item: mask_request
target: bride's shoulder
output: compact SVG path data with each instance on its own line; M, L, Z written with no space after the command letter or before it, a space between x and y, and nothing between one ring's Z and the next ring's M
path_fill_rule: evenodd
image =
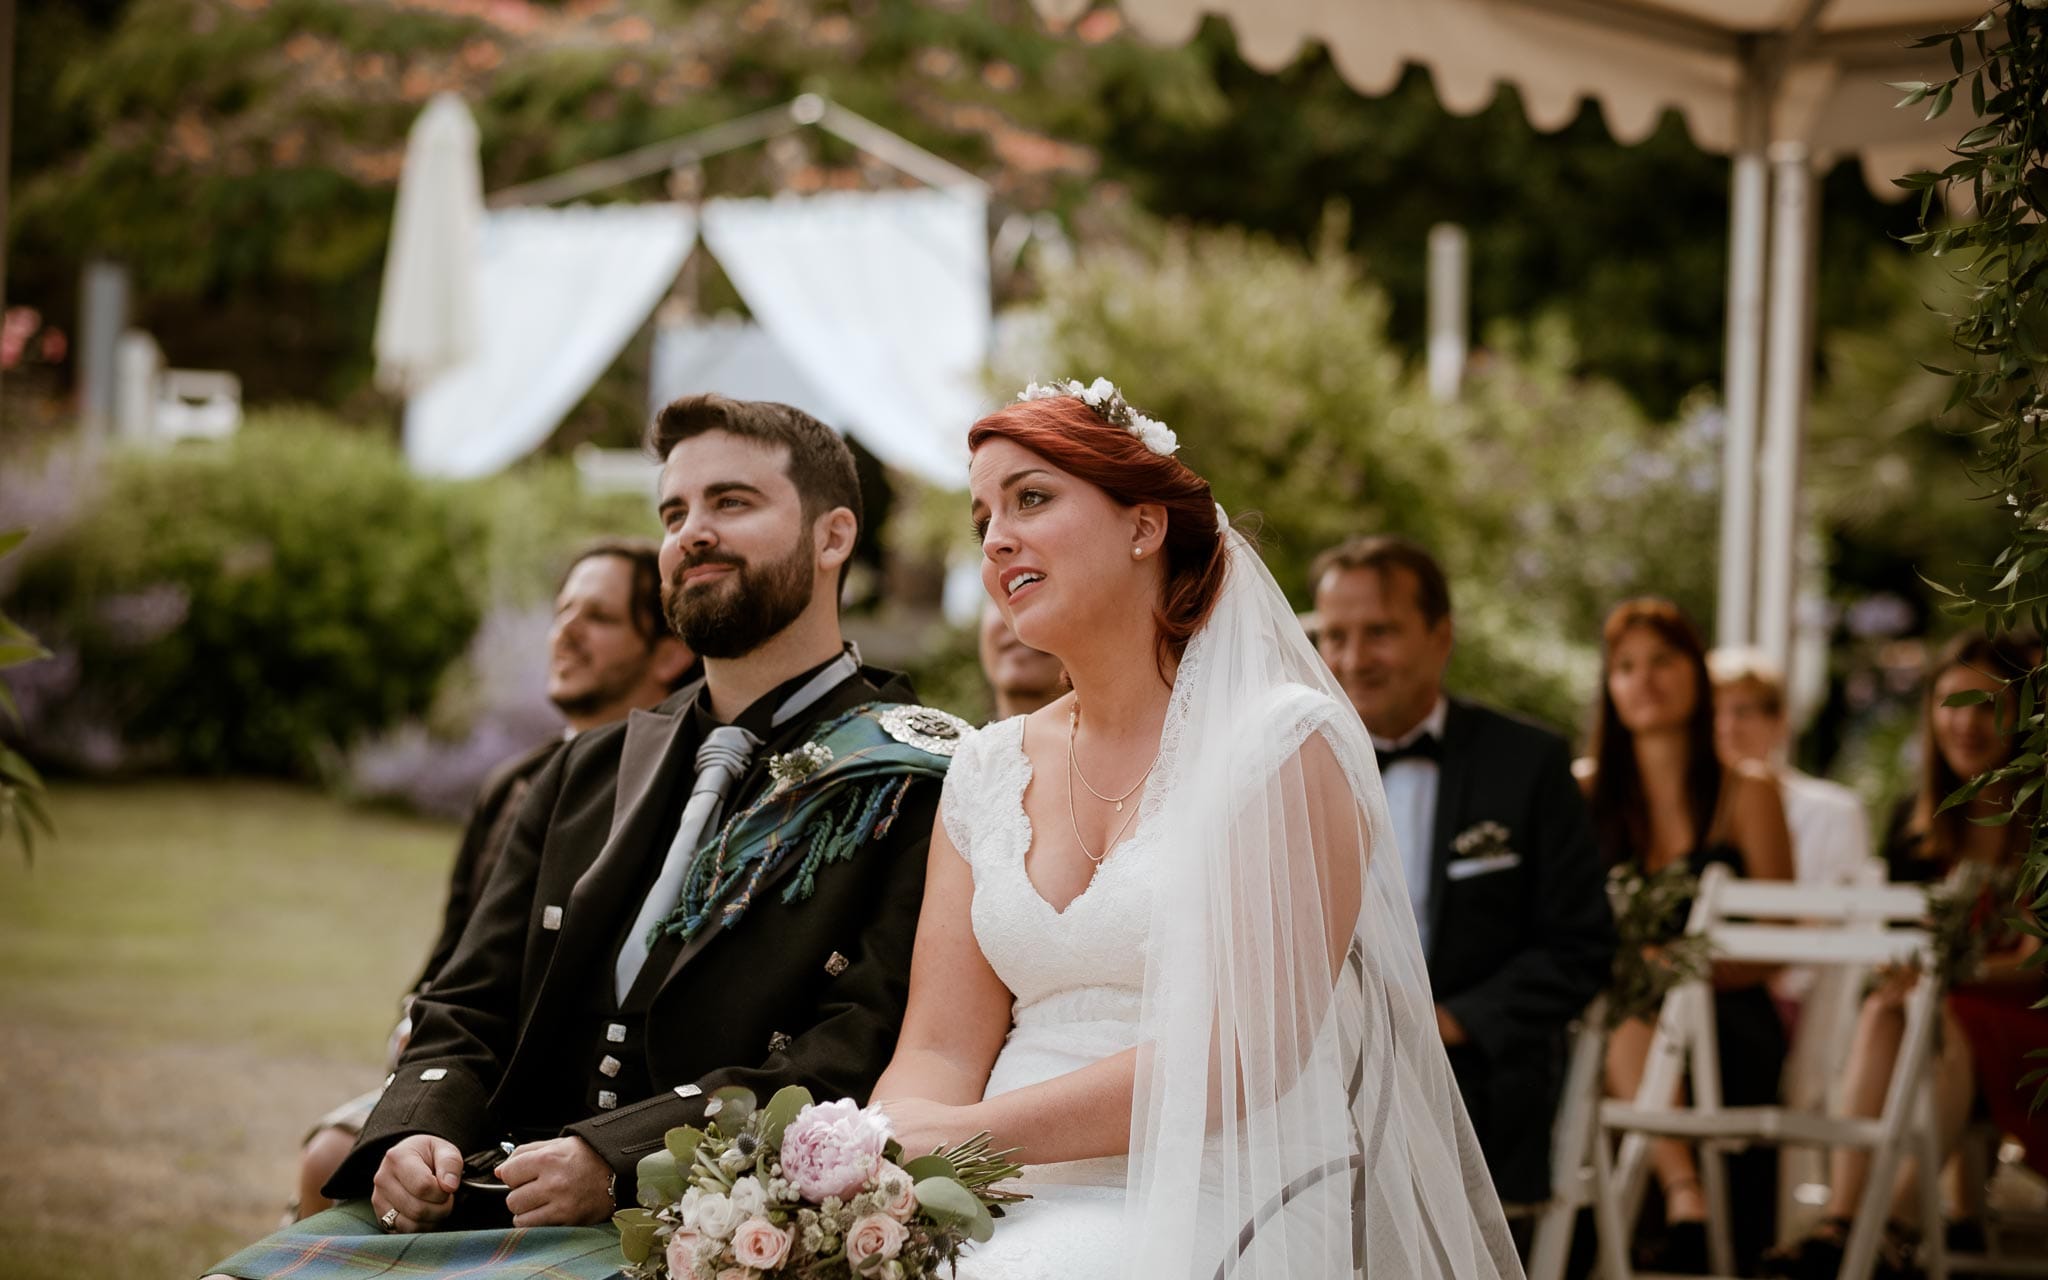
M1260 709L1260 718L1266 723L1282 728L1296 728L1304 736L1339 718L1348 708L1323 690L1302 683L1288 682L1277 685L1267 693Z

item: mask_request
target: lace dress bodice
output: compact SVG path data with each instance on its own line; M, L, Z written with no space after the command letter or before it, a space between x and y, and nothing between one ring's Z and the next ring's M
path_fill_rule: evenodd
M1034 887L1024 866L1034 835L1023 803L1033 770L1023 748L1024 717L1015 717L977 732L957 751L946 781L940 809L947 833L970 867L974 882L971 921L978 944L992 968L1014 996L1012 1027L985 1089L988 1097L1031 1085L1113 1055L1137 1043L1150 909L1145 868L1155 824L1148 809L1141 809L1129 834L1107 855L1088 887L1059 912ZM1033 1167L1035 1179L1122 1186L1127 1162L1118 1158Z

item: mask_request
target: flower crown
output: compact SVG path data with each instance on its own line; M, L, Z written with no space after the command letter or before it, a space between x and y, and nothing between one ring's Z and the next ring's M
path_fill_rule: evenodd
M1139 413L1124 398L1120 390L1106 378L1099 377L1086 386L1074 379L1029 384L1017 397L1018 402L1069 396L1079 398L1107 422L1131 433L1150 451L1161 456L1172 456L1179 447L1177 435L1163 423Z

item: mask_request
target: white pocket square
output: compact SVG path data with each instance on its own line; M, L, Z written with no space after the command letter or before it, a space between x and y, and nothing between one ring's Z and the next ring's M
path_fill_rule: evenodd
M1452 881L1463 880L1512 868L1521 864L1522 859L1520 854L1511 851L1494 854L1470 857L1454 860L1447 864L1446 871L1447 878Z

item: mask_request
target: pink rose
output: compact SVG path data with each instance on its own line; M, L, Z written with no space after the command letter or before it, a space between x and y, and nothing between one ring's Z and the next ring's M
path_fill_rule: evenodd
M694 1267L700 1237L698 1232L679 1226L669 1238L666 1250L666 1257L670 1274L676 1280L682 1280L695 1274Z
M861 1191L882 1165L884 1148L891 1135L887 1117L876 1107L861 1109L848 1098L804 1107L785 1129L781 1151L783 1174L802 1197L815 1203L833 1197L844 1201Z
M781 1265L793 1243L794 1233L793 1229L779 1229L765 1218L749 1218L736 1229L731 1244L734 1259L744 1266L763 1271L773 1270Z
M884 1160L875 1180L875 1189L880 1198L883 1211L900 1222L907 1222L919 1207L914 1191L914 1181L907 1172L892 1162Z
M907 1231L902 1224L885 1214L877 1213L864 1216L854 1223L846 1238L847 1259L856 1270L864 1270L871 1261L894 1259L907 1238Z

